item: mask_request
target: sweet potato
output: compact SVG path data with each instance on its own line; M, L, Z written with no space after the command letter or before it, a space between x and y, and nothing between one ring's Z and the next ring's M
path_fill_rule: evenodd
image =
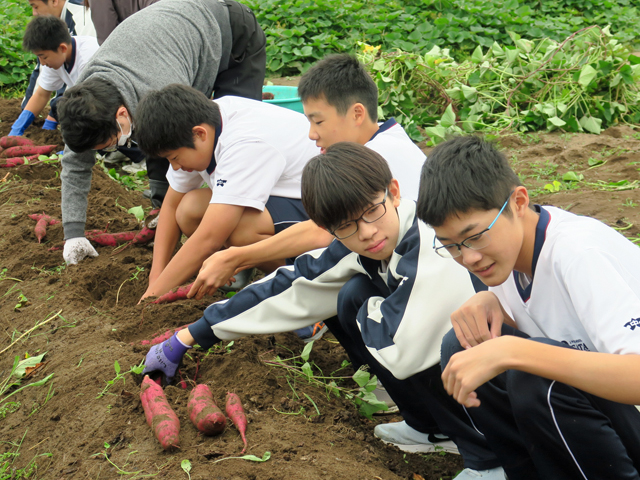
M179 435L180 425L178 417L170 406L161 387L146 374L142 383L140 396L147 422L153 430L163 449L167 450L179 447Z
M196 428L205 435L215 435L221 433L224 429L226 425L226 418L222 412L215 403L210 389L207 385L199 384L190 392L187 409L189 417Z
M25 164L25 158L23 157L12 157L6 159L6 163L0 165L0 168L9 168L19 166ZM26 157L26 161L30 162L37 159L38 155L33 155Z
M47 222L46 218L41 218L41 219L37 221L36 225L34 230L36 238L38 239L38 243L41 243L42 238L46 237L46 232Z
M155 229L151 229L144 226L134 237L131 241L132 244L146 244L152 241L155 235Z
M92 237L86 237L90 240L102 246L115 246L123 244L129 242L134 239L136 232L132 230L131 232L111 233L103 233L90 236Z
M157 304L170 303L179 300L187 299L187 295L193 284L188 284L190 285L180 287L173 291L164 294L159 297L151 303Z
M47 224L48 225L52 225L61 223L60 220L55 219L43 213L41 214L31 214L27 215L32 219L38 221L44 218L46 220Z
M247 441L245 436L247 425L247 419L239 397L234 393L228 392L226 398L226 404L225 409L226 413L238 430L244 443L244 447L241 453L242 454L247 450Z
M12 157L19 157L33 155L48 155L56 149L57 145L38 146L32 145L24 145L20 146L16 146L9 148L5 149L0 155L7 158Z
M18 136L7 136L0 138L0 147L6 149L17 146L21 146L34 145L30 139L24 137Z

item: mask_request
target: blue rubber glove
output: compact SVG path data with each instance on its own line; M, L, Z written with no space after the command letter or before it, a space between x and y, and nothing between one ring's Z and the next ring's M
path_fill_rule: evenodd
M167 384L172 383L177 371L179 365L184 355L191 346L184 345L177 337L177 332L172 337L160 344L153 346L146 357L143 375L153 372L161 372L165 377Z
M31 112L27 110L23 110L17 120L13 124L9 136L22 136L27 128L28 128L35 119L35 115Z
M42 129L45 130L56 130L58 125L58 122L56 121L46 119L43 125Z

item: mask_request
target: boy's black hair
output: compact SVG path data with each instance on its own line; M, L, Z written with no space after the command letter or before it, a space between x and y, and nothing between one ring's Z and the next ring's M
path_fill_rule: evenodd
M360 103L364 105L371 120L377 123L378 90L376 85L363 66L356 58L348 54L335 54L328 56L314 65L301 77L298 87L298 93L303 103L309 99L325 99L328 104L336 108L338 114L344 116L350 107L356 103Z
M320 226L332 230L345 222L357 217L376 200L380 193L385 191L393 177L386 160L376 152L362 145L351 142L339 142L326 149L326 153L314 157L304 167L302 175L302 203L310 219Z
M66 24L62 19L48 15L43 16L35 16L28 24L25 31L22 44L24 50L32 52L45 51L43 50L57 51L61 44L71 44L71 37Z
M150 92L140 101L137 108L134 123L136 130L136 139L141 150L151 156L159 157L167 152L184 147L189 148L195 148L193 131L193 127L203 124L207 124L215 129L221 125L221 119L218 105L201 92L192 87L179 84L171 84L159 90Z
M437 146L429 155L422 168L417 209L417 217L431 226L440 227L448 217L474 210L486 211L501 208L515 187L521 185L520 179L510 166L504 154L497 150L495 146L479 137L471 135L456 137ZM512 214L508 204L503 213L508 216Z
M106 79L93 77L66 90L64 95L58 102L58 112L64 142L73 152L82 152L93 149L97 145L110 141L120 131L116 118L118 108L123 105L126 107L123 97L115 86Z

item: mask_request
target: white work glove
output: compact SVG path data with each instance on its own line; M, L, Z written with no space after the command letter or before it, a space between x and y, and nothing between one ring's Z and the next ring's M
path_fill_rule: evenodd
M75 237L65 241L63 253L63 257L67 265L74 265L88 256L93 257L97 257L99 254L85 237Z

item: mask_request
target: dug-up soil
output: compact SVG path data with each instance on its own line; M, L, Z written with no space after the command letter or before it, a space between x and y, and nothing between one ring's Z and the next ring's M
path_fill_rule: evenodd
M188 478L180 463L189 459L191 479L298 479L438 480L452 478L462 467L461 458L450 454L414 455L384 445L371 434L376 423L401 420L396 416L363 418L349 400L326 395L325 390L294 378L286 370L268 365L265 361L299 355L304 345L294 334L246 337L225 348L191 351L181 371L183 380L209 384L219 405L228 390L239 394L249 418L247 453L260 457L268 451L272 457L263 464L239 459L217 460L238 455L243 447L237 430L231 425L218 437L202 437L190 423L186 412L188 391L173 385L164 389L181 422L180 450L164 453L147 424L139 399L141 376L129 373L103 391L116 376L115 362L123 373L141 362L149 348L140 342L198 319L213 297L202 301L188 300L166 305L137 305L145 290L152 257L151 246L132 246L118 252L109 247L98 247L99 256L65 268L61 251L48 251L64 239L61 225L51 225L42 244L37 243L29 214L43 212L60 219L60 164L38 164L0 170L0 350L10 347L0 355L0 390L16 358L45 353L44 362L22 385L54 375L45 385L26 388L9 399L13 404L0 409L0 466L10 461L9 479L31 463L37 465L30 478L55 479ZM634 236L638 235L640 189L609 191L588 187L544 194L550 176L561 176L568 171L584 174L583 184L627 180L633 186L639 182L640 140L630 127L616 127L599 136L555 134L504 138L501 143L526 184L538 193L535 202L556 204L577 213L591 215ZM140 226L127 209L140 205L151 208L140 192L129 191L105 175L100 165L94 167L86 229L135 230ZM315 344L310 358L324 374L351 375L353 370L341 367L347 356L329 335ZM19 110L16 101L0 101L0 135L6 135ZM62 143L58 133L42 133L37 123L26 134L40 144ZM588 159L598 156L607 162L589 170Z

